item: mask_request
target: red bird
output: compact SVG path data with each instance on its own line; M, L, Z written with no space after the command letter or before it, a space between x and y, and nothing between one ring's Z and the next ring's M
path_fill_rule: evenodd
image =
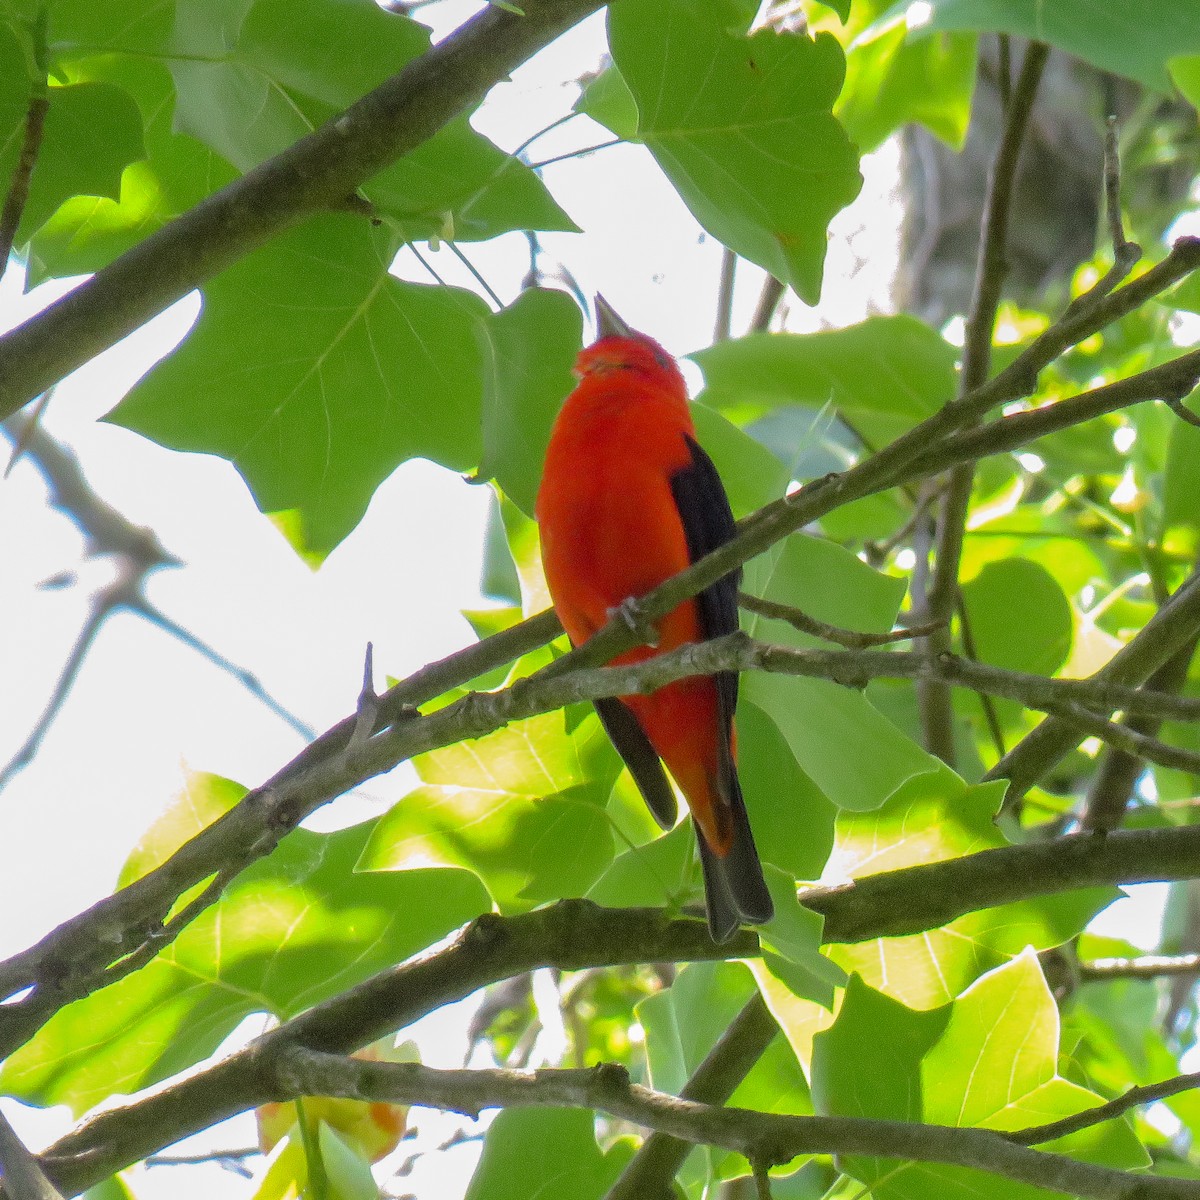
M566 401L553 427L536 507L546 578L556 611L572 643L578 646L600 629L625 599L640 597L731 538L736 531L730 505L714 464L697 442L683 378L673 358L653 339L629 329L599 295L596 299L599 339L578 356L575 371L581 381ZM679 680L652 693L596 700L598 715L660 826L670 829L676 820L676 800L663 770L664 761L688 802L696 829L705 885L709 927L714 940L726 941L742 921L758 924L772 919L773 908L753 839L736 770L733 720L739 684L735 672ZM657 624L657 646L641 645L612 660L614 665L635 663L684 645L720 636L738 629L737 589L741 572L733 572L677 607Z

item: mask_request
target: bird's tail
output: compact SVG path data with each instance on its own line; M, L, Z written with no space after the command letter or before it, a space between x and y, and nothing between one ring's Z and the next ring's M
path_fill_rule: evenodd
M727 849L722 854L712 847L697 824L696 831L704 879L708 924L714 941L726 942L742 923L763 924L771 920L774 914L774 906L764 878L736 771L724 772L722 831Z

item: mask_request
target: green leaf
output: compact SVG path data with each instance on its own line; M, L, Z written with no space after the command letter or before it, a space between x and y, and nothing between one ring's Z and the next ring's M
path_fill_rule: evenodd
M465 1200L530 1200L534 1192L558 1200L600 1200L628 1162L631 1152L627 1143L619 1143L606 1153L597 1146L594 1130L594 1114L588 1109L512 1109L502 1110L489 1127L480 1161L468 1187Z
M370 1163L359 1148L350 1142L325 1122L320 1121L318 1135L320 1152L333 1200L378 1200L380 1192L373 1178Z
M150 827L127 858L118 878L118 889L123 888L160 866L180 847L235 806L247 792L244 786L232 780L206 773L186 771L183 789L174 801Z
M1012 558L990 563L961 588L973 645L972 656L985 664L1052 677L1070 657L1074 628L1072 608L1055 577L1043 566L1026 558ZM1024 708L1016 701L994 700L995 709L1008 729L1025 732Z
M955 1002L944 1035L922 1060L925 1119L934 1123L1011 1130L1056 1120L1103 1102L1102 1097L1058 1075L1059 1013L1032 948L980 979ZM1124 1118L1051 1142L1046 1148L1125 1169L1144 1167L1149 1161Z
M134 1194L120 1175L116 1175L86 1190L82 1195L82 1200L135 1200Z
M699 441L713 459L726 489L734 515L738 518L750 514L770 501L780 498L786 491L790 475L782 463L751 436L729 421L726 416L698 402L690 406Z
M637 104L622 75L615 67L610 67L588 82L575 106L575 110L586 114L624 140L633 141L637 138L638 115Z
M814 304L819 297L829 219L856 196L861 184L855 151L830 111L843 81L844 59L835 38L764 32L745 38L732 30L746 28L740 7L726 0L626 0L609 11L609 38L614 60L638 106L638 133L702 226L733 250L790 283L804 300Z
M429 48L429 31L406 16L386 11L367 0L235 0L214 6L190 0L180 6L174 37L177 54L168 62L178 90L177 123L182 130L205 142L243 172L285 149L338 109L344 108ZM320 104L320 112L299 101Z
M909 316L873 317L851 328L808 334L755 334L728 340L692 355L706 376L702 402L730 414L738 421L753 420L783 405L831 406L874 446L890 442L935 412L954 395L957 351L929 327Z
M523 911L543 900L585 893L613 859L612 833L604 807L621 764L595 716L555 712L514 724L477 741L465 742L418 757L413 763L425 785L405 796L378 822L359 864L359 870L391 870L418 862L466 866L481 877L502 911Z
M130 95L121 89L106 83L81 83L50 87L42 137L16 242L23 243L66 201L77 195L117 198L124 167L145 154L141 113ZM0 195L7 195L24 141L26 116L32 96L25 52L11 30L0 24Z
M1144 0L1135 7L1100 3L1095 0L1060 0L1048 5L1039 0L932 0L927 6L928 18L920 30L929 34L952 30L1002 33L1038 40L1083 59L1103 71L1134 79L1154 91L1166 93L1172 90L1165 63L1174 56L1200 52L1200 10L1189 0ZM900 0L882 17L882 23L904 22L910 0Z
M656 1090L677 1095L727 1030L729 1026L757 990L750 972L740 963L707 962L687 964L679 972L671 986L640 1002L634 1011L646 1034L646 1051L650 1083ZM716 1160L728 1157L717 1151L698 1148L689 1155L677 1178L687 1190L707 1187L713 1178ZM741 1086L761 1091L764 1071L756 1062ZM806 1088L796 1086L793 1076L790 1100L801 1112L808 1111ZM786 1099L783 1108L775 1111L790 1111ZM738 1157L744 1174L745 1160ZM797 1066L793 1074L803 1077Z
M177 123L244 172L277 154L391 77L406 63L429 50L429 31L418 23L367 0L256 0L245 14L191 12L177 24L176 39L192 52L170 61L179 91ZM514 229L573 231L577 228L553 200L538 176L471 128L465 116L454 121L366 183L361 192L382 213L393 218L393 233L403 239L483 240Z
M72 69L84 79L109 83L134 96L145 123L145 158L130 163L122 173L118 200L82 195L69 198L35 234L31 245L30 272L34 283L49 277L94 272L237 176L235 170L202 142L173 130L174 87L167 68L157 61L123 55L109 55L91 59Z
M1063 943L1081 930L1094 915L1120 893L1111 888L1095 888L1028 900L970 913L928 933L831 948L828 955L846 970L859 972L867 983L911 1007L927 1009L946 1003L976 977L1031 945L1039 950ZM844 876L854 878L952 858L1006 845L993 820L1004 792L1004 781L970 787L943 766L938 772L912 779L875 813L841 813L832 860Z
M1163 514L1164 538L1170 550L1184 557L1193 557L1200 540L1200 429L1178 419L1171 432L1163 488Z
M845 983L845 973L833 962L820 953L824 920L800 904L793 879L769 864L764 871L775 907L775 914L770 922L760 928L766 966L774 976L784 982L795 995L815 1001L825 1007L832 1008L835 987Z
M246 1015L260 1011L287 1018L418 952L491 906L479 879L465 870L431 869L364 875L354 870L372 828L369 823L326 836L299 829L286 837L272 855L239 874L216 905L206 911L148 966L100 992L67 1006L5 1064L0 1080L7 1093L40 1105L63 1103L80 1113L115 1092L131 1092L155 1083L209 1056Z
M583 317L575 301L562 292L529 288L510 307L491 317L480 329L484 365L483 454L478 473L481 479L494 478L511 501L532 518L551 427L573 383L571 368L580 345Z
M858 692L824 680L757 672L742 678L743 694L773 719L801 769L834 804L841 808L875 809L912 776L937 770L940 765L887 720ZM891 629L904 589L903 581L874 572L846 549L806 535L796 535L748 565L744 587L754 594L799 608L813 617L854 629L875 632ZM812 645L815 641L782 622L754 616L747 620L746 629L755 636L783 645Z
M917 1122L923 1119L925 1110L920 1063L944 1031L951 1011L949 1006L925 1012L914 1011L869 986L857 974L850 977L836 1020L832 1027L815 1035L812 1066L812 1095L816 1111L826 1116L848 1116Z
M773 720L753 702L743 696L737 714L738 769L756 843L762 861L779 867L793 879L818 880L833 844L836 807L801 770L788 743Z
M634 1010L646 1033L646 1047L650 1083L656 1090L677 1094L727 1030L728 1026L756 991L754 980L745 966L739 963L704 962L688 964L679 971L672 985L641 1001Z
M214 453L230 459L242 474L264 513L294 512L293 537L299 549L317 555L327 553L356 526L379 483L401 462L420 455L462 472L476 466L480 449L481 367L476 333L487 312L482 301L466 291L404 283L388 275L390 248L385 235L346 215L315 219L224 271L206 287L200 320L181 348L155 367L108 418L174 449Z
M1182 56L1168 60L1168 68L1173 82L1194 107L1200 108L1200 54L1188 56ZM1194 281L1194 275L1189 282Z
M1031 950L985 976L952 1004L931 1012L913 1012L852 977L836 1023L814 1039L813 1096L822 1114L1011 1130L1054 1120L1102 1102L1101 1097L1058 1076L1059 1034L1057 1009ZM1037 1189L959 1168L928 1164L905 1164L857 1156L840 1160L843 1168L870 1187L879 1200L899 1200L911 1196L1023 1198L1045 1195ZM1148 1160L1124 1119L1050 1144L1055 1151L1126 1170L1143 1166Z
M283 1140L270 1155L265 1173L251 1200L294 1200L303 1195L309 1179L309 1165L304 1148L299 1138L293 1140L289 1137Z
M553 199L539 175L473 130L465 117L444 126L434 137L418 146L363 187L362 192L382 212L390 216L398 233L406 240L437 240L480 241L514 230L578 232L578 227Z
M970 34L941 34L929 37L912 37L900 22L869 33L865 30L884 3L854 5L853 20L840 39L846 47L846 81L834 112L861 151L873 150L895 131L908 123L920 123L953 148L960 150L965 139L975 78L977 38Z
M688 900L701 904L703 892L696 855L694 835L690 821L684 821L660 837L618 855L610 866L588 892L588 898L601 905L615 907L676 907Z
M175 6L174 0L107 0L100 6L92 0L54 0L49 6L48 48L53 66L76 62L95 56L114 53L124 56L150 56L164 53L170 35Z

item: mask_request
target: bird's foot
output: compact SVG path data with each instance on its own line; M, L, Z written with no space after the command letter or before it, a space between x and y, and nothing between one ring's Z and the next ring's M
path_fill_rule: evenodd
M645 616L640 601L636 598L631 596L622 601L619 605L609 609L607 613L609 619L618 618L639 638L642 643L651 647L657 647L659 643L659 634L656 625Z

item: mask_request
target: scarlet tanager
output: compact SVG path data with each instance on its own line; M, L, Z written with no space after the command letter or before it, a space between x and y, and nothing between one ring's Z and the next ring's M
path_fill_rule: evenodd
M576 358L577 387L568 397L553 426L536 507L546 579L559 618L573 645L583 644L627 599L640 597L731 538L736 530L729 502L714 464L697 442L683 378L674 359L653 339L632 330L597 296L599 339ZM596 700L599 717L661 827L671 829L678 809L662 766L664 761L688 802L697 833L711 934L716 941L727 940L741 922L764 923L774 915L738 780L733 722L739 682L733 671L674 681L650 694ZM614 665L632 664L679 647L730 633L738 628L737 592L740 572L733 572L674 609L657 624L657 645L641 645L612 659Z

